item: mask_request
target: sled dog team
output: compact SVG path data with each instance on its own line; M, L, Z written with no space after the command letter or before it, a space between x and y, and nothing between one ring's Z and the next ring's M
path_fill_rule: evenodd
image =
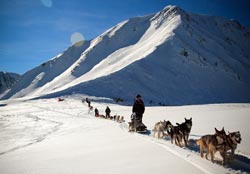
M115 121L120 123L125 122L124 117L125 116L116 115L108 117L107 117L104 115L95 115L95 117L97 117L111 120Z
M196 144L200 147L200 155L203 159L204 156L203 153L205 150L206 154L205 156L207 160L209 154L212 162L214 162L214 153L219 152L222 157L222 162L223 166L225 164L227 159L232 159L234 155L234 153L237 147L237 145L241 143L241 135L239 131L226 133L223 126L222 130L217 130L215 127L215 134L211 135L205 135L200 138L201 139L196 140ZM185 122L181 123L182 124L176 123L176 126L172 125L173 124L169 121L161 121L156 123L153 130L154 132L154 137L161 138L163 138L169 135L171 139L171 143L175 142L175 144L181 147L184 140L184 145L187 146L188 144L188 139L192 126L192 118L188 119L185 118ZM228 151L232 151L231 152L228 158L227 157L227 153Z
M196 144L200 147L200 155L203 159L204 156L203 153L206 152L205 158L208 159L208 155L210 155L211 161L214 162L214 156L216 152L219 152L222 157L222 164L224 165L227 159L232 159L234 155L237 145L241 143L241 135L239 131L226 133L223 126L222 130L217 130L215 127L215 133L211 135L203 135L200 139L196 140ZM171 137L171 142L173 145L173 142L181 148L184 143L184 146L188 146L188 139L191 131L192 125L192 118L189 119L185 118L185 122L181 123L182 124L177 123L174 125L169 121L164 120L156 123L153 130L154 134L153 136L157 138L163 138L167 136ZM107 107L105 111L107 115L100 115L98 110L99 109L95 108L95 117L113 120L120 123L125 122L124 117L119 115L110 116L110 109ZM91 106L89 101L87 101L89 109L89 113L93 111L93 106ZM129 130L134 126L131 126L132 122L129 122ZM227 153L228 151L232 152L228 155Z
M125 121L124 118L124 116L117 115L111 116L110 113L111 111L109 107L107 105L107 108L105 110L106 115L101 114L100 115L98 110L96 107L95 110L93 106L91 106L91 104L90 99L89 101L87 97L85 100L83 98L82 103L85 103L85 101L88 105L89 110L88 113L89 115L94 109L95 115L95 117L99 117L100 118L112 120L117 122L121 123Z
M171 137L171 142L172 144L174 140L175 142L175 144L181 147L182 139L184 142L185 146L187 146L188 140L189 135L192 127L192 118L188 119L185 118L185 122L180 124L178 122L176 126L175 126L169 121L165 121L165 119L162 123L162 121L156 123L153 130L154 132L154 137L161 138L163 138L168 135ZM167 131L167 134L164 132Z

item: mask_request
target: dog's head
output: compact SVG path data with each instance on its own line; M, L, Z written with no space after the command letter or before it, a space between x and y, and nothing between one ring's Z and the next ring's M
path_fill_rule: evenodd
M226 133L224 129L224 126L221 131L220 129L220 131L215 128L215 134L220 145L221 144L226 142Z
M241 135L239 131L235 132L231 132L233 133L228 132L229 134L228 135L230 139L235 143L233 144L238 144L236 143L240 144L242 139L241 140Z
M187 125L188 129L191 129L192 125L192 116L190 119L186 119L185 117L185 124Z
M169 120L167 121L164 120L165 125L165 129L168 130L170 130L172 126L172 124Z
M166 128L167 127L173 124L168 120L169 121L164 120L164 124Z

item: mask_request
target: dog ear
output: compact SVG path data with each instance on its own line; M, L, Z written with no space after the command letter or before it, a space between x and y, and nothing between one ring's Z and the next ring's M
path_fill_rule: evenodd
M192 117L190 119L192 122Z
M215 128L215 131L218 132L217 128Z
M223 125L222 131L225 132L224 127Z
M185 116L185 122L187 120Z

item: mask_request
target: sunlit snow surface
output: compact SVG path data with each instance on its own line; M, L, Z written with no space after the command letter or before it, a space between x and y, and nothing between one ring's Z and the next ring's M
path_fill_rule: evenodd
M97 107L102 115L107 105L111 108L111 115L117 114L125 116L126 123L118 123L110 120L95 118L93 112L89 112L87 105L82 103L81 100L85 96L76 96L74 97L65 97L64 101L58 102L56 98L30 101L19 101L15 100L5 101L6 105L2 102L0 109L0 172L6 174L17 173L21 174L32 173L107 173L111 174L124 173L142 173L146 174L159 173L194 173L242 173L250 171L250 143L249 122L250 104L244 104L198 105L191 106L173 107L146 107L146 111L144 117L144 122L151 131L155 123L161 120L169 120L173 123L177 122L179 123L183 122L185 117L193 119L193 125L190 138L190 145L186 148L180 148L170 143L169 137L163 140L159 140L150 135L141 135L128 132L127 126L131 113L131 106L123 106L98 102L91 102L95 109ZM221 158L217 153L216 158L219 164L213 164L211 161L203 159L199 156L198 147L194 144L194 140L205 134L214 134L214 127L221 129L224 125L225 131L240 131L242 136L242 143L237 147L235 159L223 168L220 163Z

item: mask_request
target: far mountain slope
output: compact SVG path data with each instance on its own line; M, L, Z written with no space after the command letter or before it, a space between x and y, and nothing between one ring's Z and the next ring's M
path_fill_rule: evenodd
M55 95L63 95L73 93L85 93L90 95L103 96L113 98L121 98L126 101L130 102L137 93L141 93L144 97L147 103L173 105L186 104L209 103L236 102L250 102L249 88L250 80L249 76L250 70L250 61L249 57L250 53L247 48L250 42L249 31L235 21L226 20L218 17L194 15L185 12L178 8L166 8L162 11L151 18L151 25L144 35L146 42L141 39L134 45L118 50L99 63L90 71L78 79L72 82L71 89L67 84L64 91L59 92ZM157 42L161 39L164 42ZM129 62L132 57L133 61Z
M4 72L0 72L0 97L1 95L1 94L12 87L18 80L20 77L20 75L15 73Z
M96 96L100 96L114 98L121 98L126 102L131 102L136 94L140 93L143 97L146 103L174 105L185 104L233 102L250 102L250 95L248 91L250 90L250 51L248 48L250 44L250 31L236 21L228 20L219 17L200 15L189 13L175 6L168 6L157 14L138 18L133 18L123 22L112 28L95 39L91 41L90 46L84 50L79 58L67 65L67 67L52 80L37 88L31 89L32 93L28 92L24 93L25 96L34 97L46 95L47 96L57 96L75 93L81 93ZM14 97L21 96L19 91Z
M81 54L85 49L89 47L89 41L85 41L83 45L77 45L77 44L70 47L66 50L53 58L52 59L29 71L22 75L19 82L13 86L11 90L4 98L14 97L15 98L24 97L22 96L30 95L35 91L47 83L51 81L56 77L62 73L67 69L79 58Z

